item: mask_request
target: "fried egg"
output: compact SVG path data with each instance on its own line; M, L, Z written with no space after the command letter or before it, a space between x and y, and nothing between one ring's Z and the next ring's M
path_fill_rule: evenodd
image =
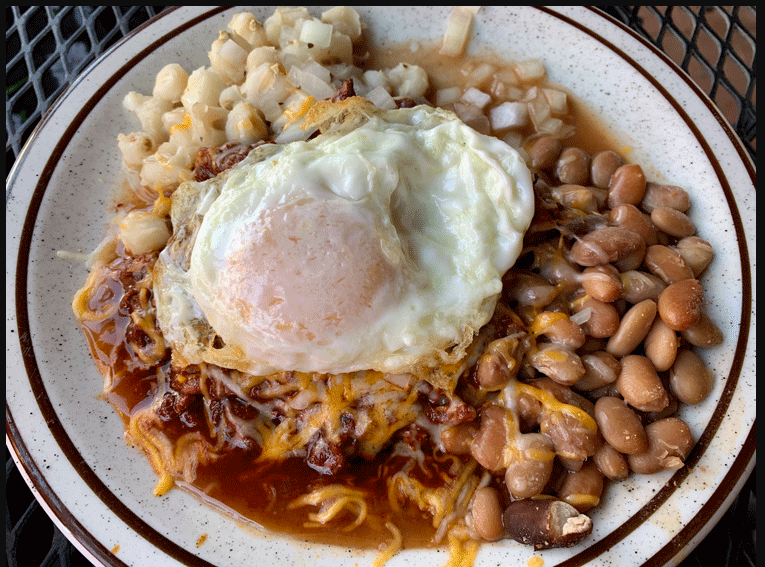
M184 183L173 196L173 238L160 256L154 276L158 320L166 339L184 364L206 362L258 375L287 370L334 374L364 370L399 373L443 363L455 349L464 348L491 317L502 287L502 275L515 263L534 212L531 175L519 153L501 140L475 132L450 112L426 106L380 112L362 104L361 113L307 141L263 145L232 169L208 181Z

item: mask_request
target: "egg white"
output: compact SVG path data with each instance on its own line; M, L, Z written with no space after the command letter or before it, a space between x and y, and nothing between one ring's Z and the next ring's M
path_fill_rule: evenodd
M184 217L174 219L175 240L161 256L155 276L158 319L165 336L185 362L207 362L261 375L283 370L333 374L367 369L397 373L442 362L448 350L469 340L490 319L502 288L501 277L515 263L533 215L533 195L530 172L517 152L502 141L473 131L451 113L423 106L367 114L361 124L301 141L256 152L220 177L178 189Z

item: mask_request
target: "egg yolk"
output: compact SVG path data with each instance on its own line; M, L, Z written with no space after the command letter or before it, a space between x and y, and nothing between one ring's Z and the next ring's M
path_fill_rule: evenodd
M233 239L219 276L219 290L224 290L216 299L219 305L241 322L244 328L264 333L285 342L296 344L304 342L329 343L337 337L363 331L364 325L375 320L399 296L399 272L383 249L376 224L363 216L352 203L335 200L329 201L304 200L281 205L263 212L259 217L243 225Z

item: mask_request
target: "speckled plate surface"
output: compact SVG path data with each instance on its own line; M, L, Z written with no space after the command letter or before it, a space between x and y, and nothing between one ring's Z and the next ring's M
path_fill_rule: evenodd
M124 444L122 423L109 405L97 398L102 382L71 312L71 298L87 276L83 264L59 259L57 250L90 252L102 236L106 203L119 166L116 135L137 128L120 106L126 91L150 92L156 72L167 62L179 62L189 70L207 63L206 50L234 12L217 8L186 7L168 12L131 35L91 66L45 117L13 168L7 183L6 306L6 441L32 490L62 531L97 565L228 565L337 566L370 565L378 554L304 544L246 530L177 489L160 499L151 495L155 477L144 457ZM635 35L595 11L585 8L483 7L472 30L471 49L489 47L510 59L542 57L552 78L578 95L603 117L621 147L629 147L632 161L649 165L648 178L686 186L693 198L692 218L717 253L705 279L707 308L724 333L726 343L704 354L716 377L714 391L704 403L682 413L698 441L683 470L649 477L635 476L608 489L604 502L594 513L595 529L592 537L575 548L537 552L510 541L487 545L481 550L476 565L545 565L671 565L683 559L725 511L754 466L756 409L755 364L755 167L714 105L671 63ZM372 41L429 40L442 36L449 8L358 8L372 33ZM445 551L407 551L396 556L388 565L442 565L449 559ZM256 6L255 13L262 21L273 9Z

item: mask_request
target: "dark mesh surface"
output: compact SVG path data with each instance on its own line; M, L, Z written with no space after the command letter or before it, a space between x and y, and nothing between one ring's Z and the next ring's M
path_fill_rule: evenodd
M6 6L6 176L22 147L45 111L88 64L129 32L147 21L166 7L30 7ZM688 73L718 106L744 142L752 157L756 160L756 8L748 6L718 7L680 7L625 6L621 7L602 7L607 13L632 28L661 49ZM8 567L85 567L91 565L54 525L32 495L11 458L6 447L6 558ZM756 476L754 472L739 496L719 523L683 563L680 567L754 566L756 562Z
M690 76L715 103L738 134L754 159L756 155L756 8L752 6L626 6L620 7L608 6L601 9L639 33L664 52Z

